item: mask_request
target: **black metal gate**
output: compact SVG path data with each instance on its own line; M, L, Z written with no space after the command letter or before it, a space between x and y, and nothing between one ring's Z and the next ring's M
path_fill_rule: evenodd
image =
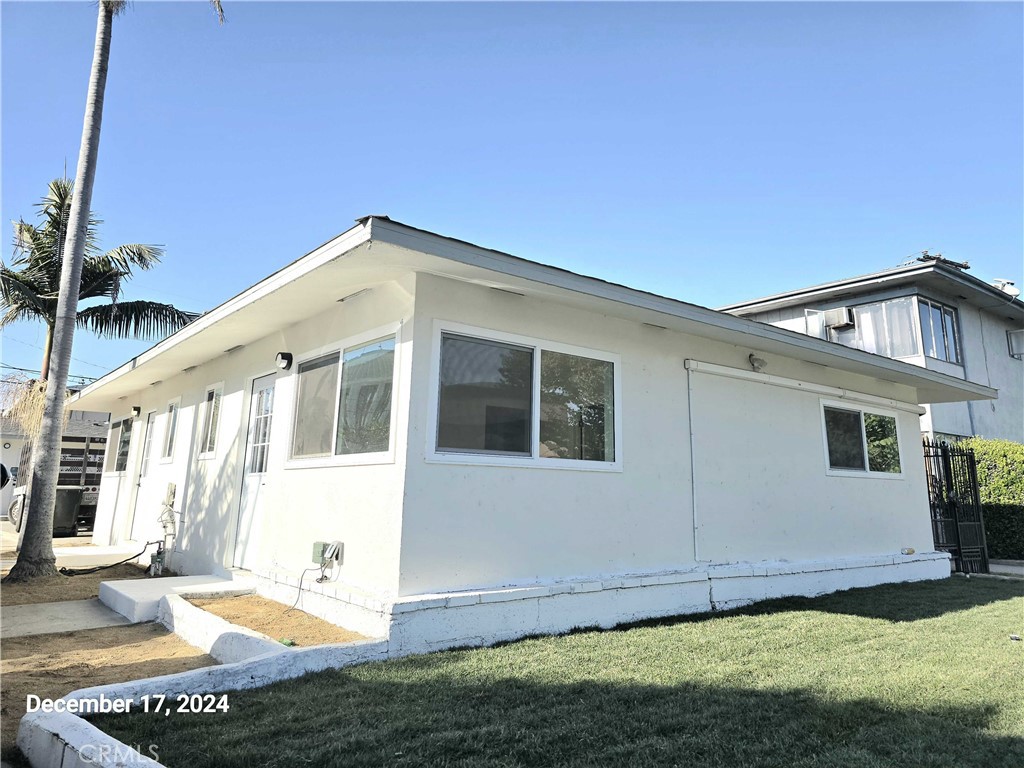
M955 570L964 573L988 573L989 567L982 511L979 493L975 458L973 450L942 442L935 442L925 439L924 450L935 549L952 554Z

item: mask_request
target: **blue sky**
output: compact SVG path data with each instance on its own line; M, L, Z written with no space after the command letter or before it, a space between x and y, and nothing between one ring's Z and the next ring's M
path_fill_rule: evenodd
M1020 3L673 3L639 4L255 3L224 0L229 22L220 28L206 3L135 3L115 24L94 204L106 246L138 241L165 245L165 263L132 281L127 297L166 301L192 311L209 309L372 213L536 260L709 306L895 266L925 249L971 263L978 277L1021 280L1024 249L1024 57ZM31 217L48 181L76 163L95 26L93 2L0 4L2 87L2 222ZM143 342L113 342L77 333L72 374L98 376L149 346ZM2 360L6 364L38 369L43 327L18 323L3 333ZM9 228L2 257L11 258Z

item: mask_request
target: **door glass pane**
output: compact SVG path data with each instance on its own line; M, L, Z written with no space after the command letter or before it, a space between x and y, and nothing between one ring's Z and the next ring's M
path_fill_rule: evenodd
M339 355L335 353L300 365L298 371L295 420L292 447L292 457L320 456L331 454L339 364ZM268 404L262 402L260 406L264 412L269 412Z
M345 351L343 358L336 449L337 454L350 454L387 451L389 446L395 339L391 337Z
M539 455L545 457L600 461L614 461L614 426L613 363L557 352L541 351L540 441Z
M901 469L896 425L896 421L894 417L868 413L864 413L864 424L868 450L868 465L870 470L876 472L899 473Z
M121 423L118 422L111 425L110 435L108 443L109 449L106 455L106 462L105 471L110 472L115 471L115 467L117 459L117 448L121 431ZM25 463L24 456L21 461L23 466Z
M824 414L830 467L834 469L852 469L865 470L865 462L863 438L860 412L824 407Z
M129 418L122 421L120 434L117 446L117 456L114 470L120 472L126 471L132 430L133 419Z
M437 450L490 453L531 454L533 349L492 341L446 334L442 336Z

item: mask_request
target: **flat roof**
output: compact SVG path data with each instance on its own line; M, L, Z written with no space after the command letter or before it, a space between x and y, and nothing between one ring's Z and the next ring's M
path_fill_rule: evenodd
M860 296L871 291L911 285L936 292L948 294L967 301L975 306L1003 316L1013 322L1024 322L1024 302L1003 292L998 288L962 270L942 262L930 260L912 263L881 271L788 291L719 307L720 311L742 316L813 303Z
M426 272L496 288L524 292L559 302L602 311L613 315L781 355L914 388L921 403L995 398L998 392L986 386L708 308L561 269L403 224L382 215L358 218L356 225L222 304L82 390L71 402L77 408L112 410L120 399L328 309L345 296L413 272Z

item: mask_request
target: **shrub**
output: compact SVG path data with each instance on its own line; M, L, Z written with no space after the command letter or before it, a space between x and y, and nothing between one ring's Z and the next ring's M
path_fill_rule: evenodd
M1024 444L1003 440L988 439L975 437L963 441L961 445L973 449L976 457L981 500L983 504L1014 505L1024 508Z
M991 559L1024 560L1024 506L1007 504L983 504L983 511L988 552Z

